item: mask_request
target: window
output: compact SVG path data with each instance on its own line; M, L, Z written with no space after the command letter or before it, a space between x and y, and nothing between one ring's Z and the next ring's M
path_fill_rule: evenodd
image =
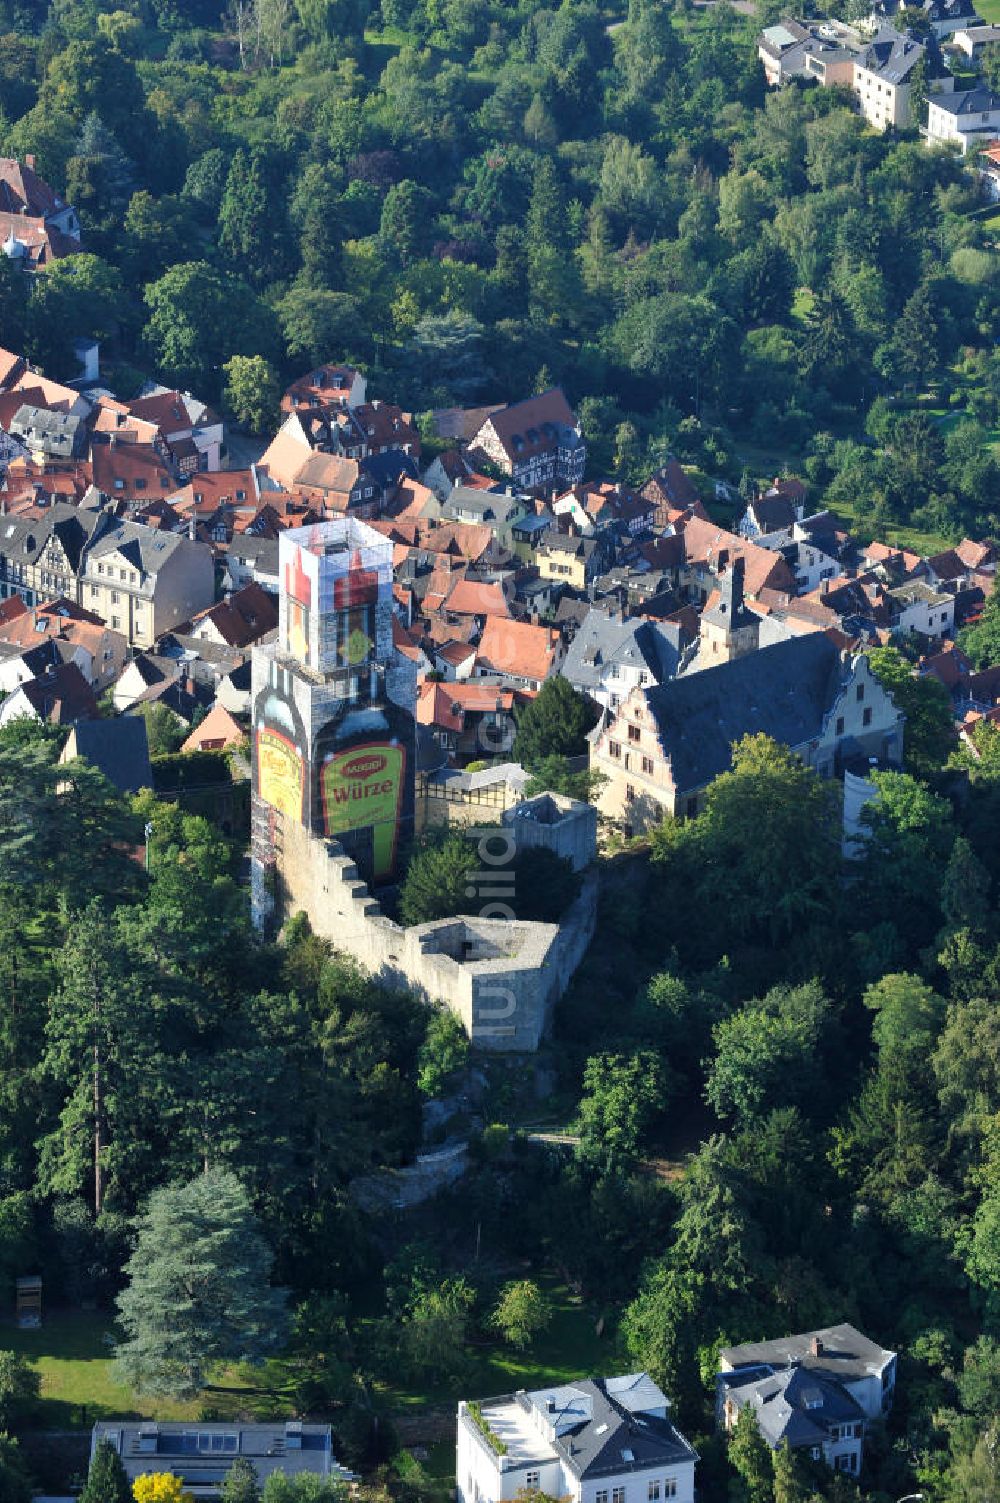
M626 1491L625 1487L617 1487L612 1489L612 1503L625 1503L626 1495Z
M843 717L839 717L836 722L836 734L839 736L844 734L845 726L845 722Z
M657 1503L661 1495L661 1488L659 1479L649 1480L647 1494L649 1503Z
M597 1491L595 1497L595 1503L608 1503L609 1495L607 1489Z
M98 586L92 584L90 587L91 598L96 598L100 592Z
M866 727L871 725L872 721L872 707L866 707L863 712L863 723Z
M121 624L120 617L113 615L111 618L111 625L113 629L120 630Z
M865 688L864 684L859 684L856 688L856 700L861 703L864 699L864 692Z
M621 754L621 746L619 742L613 740L609 742L609 747L608 745L609 755L613 758L620 758Z
M123 479L117 478L113 482L115 491L122 491L125 487L125 483Z
M627 783L625 791L625 796L626 802L633 802L635 799L635 790L633 785Z
M528 1470L525 1475L525 1486L530 1489L537 1489L540 1485L540 1470Z
M670 1477L665 1479L664 1486L664 1496L667 1500L677 1497L677 1478Z
M630 742L638 742L641 737L641 730L639 726L629 724L628 729L628 734Z
M642 756L642 771L644 775L649 776L653 775L654 767L653 761L650 757Z
M116 605L120 603L120 594L116 591L112 591L110 596L111 604Z

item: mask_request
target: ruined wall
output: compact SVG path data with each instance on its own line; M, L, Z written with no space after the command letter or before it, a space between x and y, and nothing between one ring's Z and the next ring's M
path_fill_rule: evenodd
M432 1002L446 1005L458 1016L471 1040L480 1048L504 1052L530 1052L536 1050L550 1022L552 1006L565 989L588 947L596 918L597 878L592 872L560 925L520 922L465 916L406 929L384 916L353 865L336 844L313 836L294 820L285 820L280 835L282 853L276 907L286 918L300 909L308 914L312 928L386 984L407 987Z

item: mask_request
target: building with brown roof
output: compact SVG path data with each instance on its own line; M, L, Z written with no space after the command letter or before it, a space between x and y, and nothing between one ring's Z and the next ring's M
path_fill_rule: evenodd
M80 251L80 223L76 213L35 171L35 158L26 154L23 164L14 158L0 158L0 246L9 259L18 261L28 270L34 271L57 259Z
M246 733L230 713L221 705L216 703L206 716L181 745L180 750L184 753L195 751L221 750L233 745L237 745L245 739Z
M278 614L276 602L259 584L250 583L192 618L189 635L221 645L242 648L258 641L278 627Z
M468 454L474 463L493 465L525 490L536 490L576 485L583 479L587 453L580 426L560 387L552 389L491 414L469 441Z
M41 676L24 682L0 704L0 728L19 718L27 718L52 724L69 725L79 720L96 719L99 713L96 696L75 662L67 662L52 666Z
M514 711L520 697L511 688L481 681L443 683L426 681L419 685L416 713L417 724L427 726L436 742L459 767L468 761L498 754L498 749L512 746L515 734Z
M317 367L290 384L281 400L281 411L286 414L302 409L340 406L349 409L366 402L366 380L360 372L346 365L326 364Z
M547 627L499 617L490 617L484 627L477 654L477 674L500 674L504 679L527 689L538 690L546 679L558 670L563 657L563 645L560 633Z

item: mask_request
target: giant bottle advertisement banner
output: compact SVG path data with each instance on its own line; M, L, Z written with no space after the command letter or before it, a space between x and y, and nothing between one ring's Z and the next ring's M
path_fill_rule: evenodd
M371 827L373 834L372 876L377 881L389 878L394 870L402 798L405 786L406 749L397 743L386 741L352 746L329 756L323 761L319 774L324 831L329 838L336 838L354 830Z

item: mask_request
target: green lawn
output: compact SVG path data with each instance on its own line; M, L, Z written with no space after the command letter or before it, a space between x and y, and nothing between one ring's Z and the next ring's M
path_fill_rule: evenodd
M48 1314L39 1330L19 1330L12 1323L0 1326L0 1348L14 1350L26 1356L42 1375L42 1402L39 1423L41 1428L65 1429L89 1427L97 1418L130 1416L169 1419L196 1419L205 1411L216 1411L220 1417L231 1418L243 1413L280 1416L291 1413L286 1374L278 1363L269 1363L259 1374L228 1368L198 1400L185 1402L140 1397L112 1380L109 1342L113 1326L108 1316L98 1312L77 1311Z
M1000 23L1000 0L979 0L976 9L983 21L989 23Z
M602 1312L588 1305L554 1277L541 1277L537 1280L554 1306L552 1325L527 1353L518 1353L498 1340L477 1348L469 1378L460 1385L448 1384L417 1390L407 1386L386 1386L380 1391L389 1408L404 1410L427 1405L455 1405L461 1396L484 1396L566 1382L581 1375L610 1373L616 1369L614 1342L607 1333L599 1337L596 1328Z

